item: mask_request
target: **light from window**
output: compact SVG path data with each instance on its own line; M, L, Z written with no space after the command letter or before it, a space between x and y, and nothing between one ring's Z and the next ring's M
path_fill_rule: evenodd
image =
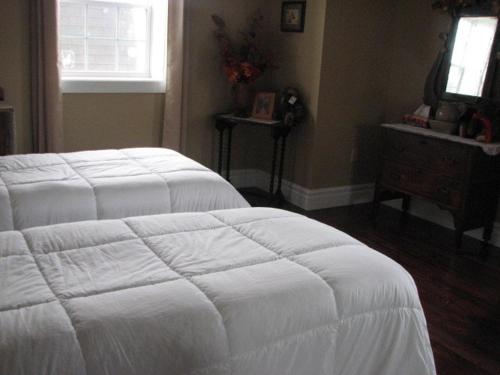
M481 96L483 89L487 71L494 38L498 21L497 17L462 17L459 22L456 35L448 78L448 82L446 92L451 93L473 96Z
M137 78L152 79L164 77L165 43L166 1L156 0L120 0L99 1L95 0L59 0L59 56L63 79L69 78L132 79Z

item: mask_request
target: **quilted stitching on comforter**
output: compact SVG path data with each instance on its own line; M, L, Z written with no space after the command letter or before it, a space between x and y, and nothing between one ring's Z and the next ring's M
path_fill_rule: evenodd
M219 209L249 207L243 198L233 187L220 176L196 162L172 150L157 148L135 148L133 149L90 151L61 154L37 154L0 157L0 230L26 229L30 227L85 220L112 219L143 215L178 212L206 211Z
M57 375L138 374L241 374L430 375L435 373L425 319L413 280L405 270L394 262L338 230L289 212L262 208L152 216L65 224L0 233L0 375L49 374Z

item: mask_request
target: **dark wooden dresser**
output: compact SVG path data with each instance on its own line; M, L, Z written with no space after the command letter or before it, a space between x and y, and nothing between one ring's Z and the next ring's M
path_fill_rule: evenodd
M376 215L381 201L403 197L403 211L408 211L411 197L423 198L438 205L452 214L456 230L456 245L460 248L464 231L483 227L485 245L490 240L496 213L500 183L500 144L482 144L475 141L419 128L396 124L392 125L383 125L385 131L382 162L375 188L374 206Z
M15 153L15 130L14 111L12 106L6 104L0 103L0 156L8 155Z

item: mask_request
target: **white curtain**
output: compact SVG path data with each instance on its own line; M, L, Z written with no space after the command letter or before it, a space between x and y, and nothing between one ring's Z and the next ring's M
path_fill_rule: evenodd
M30 30L32 86L32 111L33 147L35 152L63 152L63 145L62 99L59 87L58 46L57 26L58 22L58 7L57 0L30 0Z
M186 4L188 0L169 0L168 5L168 24L167 47L167 85L165 97L165 104L162 139L162 146L179 151L184 151L185 135L185 99L186 73L184 69L184 63L187 59L186 55L187 51L186 44Z

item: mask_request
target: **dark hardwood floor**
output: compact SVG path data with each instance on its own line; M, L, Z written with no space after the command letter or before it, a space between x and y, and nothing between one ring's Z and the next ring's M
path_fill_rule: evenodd
M480 254L481 243L469 237L464 238L462 252L455 251L453 231L441 227L411 216L406 221L402 221L400 212L388 207L382 207L375 227L370 219L371 204L305 212L288 204L285 209L298 212L344 231L376 250L390 257L407 269L415 279L427 319L438 375L500 375L500 249L490 247L488 254ZM264 205L263 201L243 192L252 205Z

